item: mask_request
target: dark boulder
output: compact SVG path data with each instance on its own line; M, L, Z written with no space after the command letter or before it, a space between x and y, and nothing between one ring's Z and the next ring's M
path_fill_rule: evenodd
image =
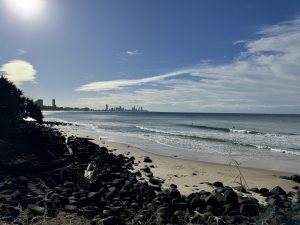
M219 202L215 196L211 195L207 196L209 197L206 197L204 201L205 201L206 205L210 205L214 207L218 207L220 203Z
M149 180L150 183L156 185L160 184L161 183L163 182L158 178L154 177L151 177Z
M64 211L68 212L69 213L74 213L78 211L78 210L77 206L73 205L67 205L64 207Z
M275 187L270 191L272 194L285 195L286 195L286 193L281 187L277 186Z
M114 216L111 216L107 218L101 220L101 223L104 225L126 225L125 221L122 219L118 217Z
M226 190L224 194L224 201L226 204L235 205L238 203L238 196L236 192L230 190Z
M218 188L223 188L224 186L222 182L218 181L217 181L213 183L213 187L214 186Z
M32 204L28 206L28 212L33 215L37 216L39 215L43 215L45 212L45 208L43 207Z
M259 211L258 207L254 204L241 204L240 209L240 213L245 216L252 217L257 216L259 215Z
M300 183L300 176L298 175L292 175L291 178L294 182Z
M143 161L146 163L152 163L152 160L147 156L146 156Z
M194 209L198 207L201 208L203 208L204 204L204 203L200 198L196 197L194 197L191 201L190 205L192 209Z

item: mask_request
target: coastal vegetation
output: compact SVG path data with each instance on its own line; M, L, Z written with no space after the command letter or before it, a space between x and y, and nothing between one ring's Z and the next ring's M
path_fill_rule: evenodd
M15 86L12 82L8 81L4 76L0 76L0 116L1 130L3 131L7 130L21 122L25 117L30 117L34 119L39 123L41 123L43 119L42 113L39 107L34 103L32 99L26 98L21 90Z

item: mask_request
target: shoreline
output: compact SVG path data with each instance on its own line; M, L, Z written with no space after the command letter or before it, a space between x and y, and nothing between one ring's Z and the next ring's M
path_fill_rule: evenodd
M57 126L57 128L68 136L72 135L82 137L87 137L93 139L92 142L100 146L104 146L111 150L116 154L123 154L129 156L134 156L136 160L140 162L139 164L135 166L135 169L140 169L146 166L154 165L154 166L151 170L154 176L162 178L165 182L163 186L167 187L175 183L183 194L188 194L192 192L203 190L208 191L212 191L213 189L207 182L211 182L219 181L228 186L240 186L239 182L235 182L236 177L238 179L241 173L245 178L248 188L262 187L271 189L278 185L287 191L291 191L293 186L298 185L294 182L280 178L280 176L289 176L294 173L255 168L241 167L237 168L229 165L210 162L198 161L167 156L160 155L146 151L142 149L122 143L110 142L98 137L96 133L86 133L78 129L75 130L66 126ZM154 163L144 163L143 161L147 155ZM263 202L264 198L254 193L250 193L262 202Z

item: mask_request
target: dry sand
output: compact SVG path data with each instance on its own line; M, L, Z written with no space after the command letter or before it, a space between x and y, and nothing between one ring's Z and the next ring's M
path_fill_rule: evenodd
M280 186L287 191L291 191L293 186L298 185L294 182L289 180L282 179L278 176L284 175L288 176L292 174L284 172L242 167L237 168L233 166L220 164L197 161L182 159L174 157L163 156L147 152L143 150L126 144L110 142L100 138L96 134L88 136L88 137L93 138L92 142L105 147L114 151L115 154L128 154L128 156L135 156L136 162L140 161L136 169L146 166L154 165L154 168L150 168L154 176L164 179L164 186L168 188L170 184L176 184L181 193L186 194L197 191L204 190L210 191L214 189L206 183L208 182L212 183L216 181L221 181L225 185L234 187L240 185L236 181L240 174L239 169L241 172L249 188L258 187L264 187L270 189L276 186ZM72 135L80 137L87 137L87 134L86 134L81 131L68 128L69 127L59 126L58 128L68 136ZM144 163L143 161L146 155L152 159L153 163ZM263 201L263 199L255 194L252 194L261 201Z

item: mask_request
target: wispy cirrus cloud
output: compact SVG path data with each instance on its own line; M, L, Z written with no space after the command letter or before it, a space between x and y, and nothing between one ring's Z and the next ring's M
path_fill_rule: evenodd
M127 50L126 53L127 55L132 56L140 55L143 53L141 52L137 49L130 49L132 50Z
M118 103L122 98L122 104L127 103L139 102L141 104L152 104L153 109L159 104L170 108L171 104L197 110L236 109L266 111L275 109L279 112L300 112L300 28L300 17L293 20L280 23L270 26L263 26L257 32L258 37L253 40L236 42L243 45L245 50L238 55L232 62L225 64L219 64L201 63L192 67L176 70L169 73L161 74L150 77L132 80L124 80L100 81L82 85L75 90L80 91L106 91L118 90L119 93L113 92L109 92L104 95L97 98L96 101L102 100L111 103ZM90 97L87 102L91 104L95 101ZM152 88L159 85L159 88L154 89ZM200 78L195 80L190 77ZM136 90L128 90L129 87ZM186 77L181 77L184 75L190 75ZM83 102L79 100L80 105Z
M7 79L8 79L13 82L17 85L19 86L20 85L24 82L30 81L32 82L35 80L36 76L36 71L31 63L23 60L13 60L6 63L1 66L0 71L1 71L5 72Z
M24 49L17 49L17 53L20 55L23 55L28 53L28 51Z

